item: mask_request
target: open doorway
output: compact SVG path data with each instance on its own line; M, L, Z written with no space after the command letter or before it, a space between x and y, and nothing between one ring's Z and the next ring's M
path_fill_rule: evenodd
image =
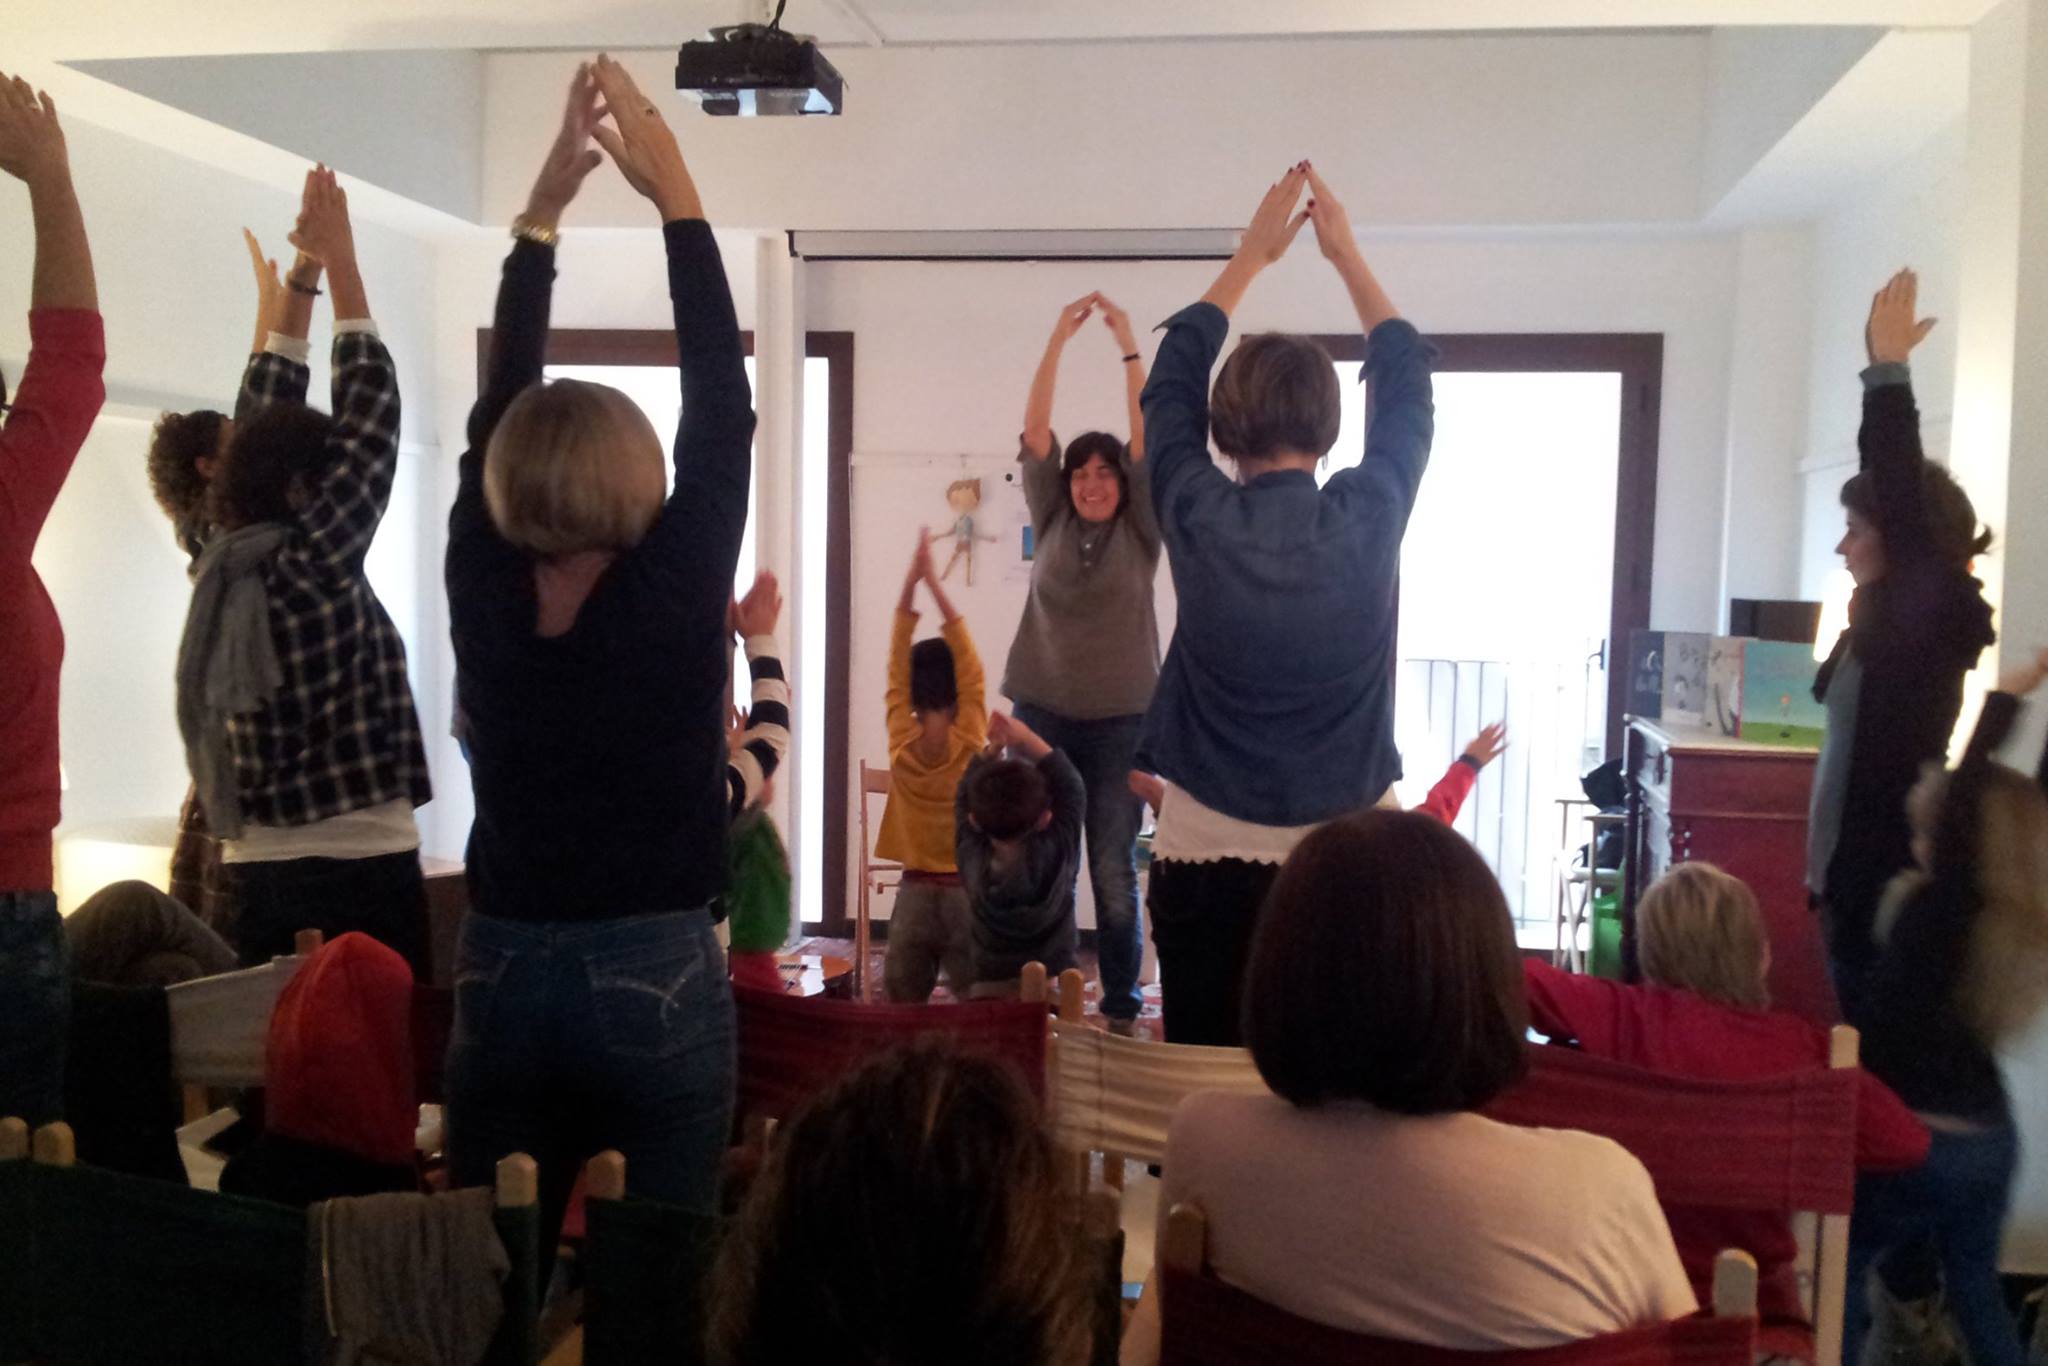
M1561 799L1580 797L1579 776L1619 752L1624 680L1608 664L1632 628L1648 626L1662 341L1653 335L1432 336L1440 352L1435 379L1437 430L1430 468L1404 541L1395 729L1407 772L1399 795L1413 806L1484 723L1506 720L1512 747L1483 777L1457 822L1498 874L1526 943L1549 943ZM1354 380L1364 341L1356 336L1324 338L1344 377L1344 426L1328 470L1356 463L1362 451L1367 396Z

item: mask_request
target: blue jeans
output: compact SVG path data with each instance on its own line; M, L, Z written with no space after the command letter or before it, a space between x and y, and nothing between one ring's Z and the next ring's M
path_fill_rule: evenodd
M35 1128L62 1119L65 1044L69 1021L69 978L66 945L54 893L46 891L0 893L0 1117L19 1117Z
M471 913L462 922L454 974L456 1007L447 1063L448 1158L456 1185L489 1184L496 1161L516 1151L532 1155L540 1165L543 1250L552 1251L571 1188L586 1159L612 1148L625 1155L630 1191L708 1215L717 1213L720 1171L732 1124L736 1063L733 1001L709 912L696 910L598 921L518 922Z
M2022 1366L2025 1357L1998 1277L1998 1253L2018 1158L2018 1135L2008 1115L1992 1129L1965 1134L1934 1130L1928 1160L1912 1172L1859 1177L1850 1228L1844 1362L1858 1362L1872 1321L1866 1293L1869 1268L1887 1253L1929 1239L1937 1248L1949 1306L1975 1366Z
M1140 715L1091 720L1070 719L1026 703L1018 703L1013 713L1049 744L1063 751L1079 772L1087 789L1085 832L1087 859L1094 898L1103 1015L1117 1019L1135 1019L1143 1003L1138 981L1144 951L1134 844L1142 821L1143 801L1128 788L1143 719Z

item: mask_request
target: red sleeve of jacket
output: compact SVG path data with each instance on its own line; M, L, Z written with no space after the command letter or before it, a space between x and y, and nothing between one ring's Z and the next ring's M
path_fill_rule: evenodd
M1618 1032L1618 1021L1627 987L1604 978L1567 973L1539 960L1523 959L1523 970L1531 1023L1536 1030L1558 1041L1576 1040L1587 1053L1613 1058Z
M1445 773L1416 810L1432 816L1447 825L1453 824L1476 783L1478 770L1459 758L1453 761Z
M1915 1168L1925 1160L1930 1146L1930 1132L1887 1085L1867 1071L1859 1071L1856 1158L1858 1168L1876 1171L1894 1171Z
M0 430L0 561L27 565L45 520L104 401L104 335L100 313L84 309L32 309L29 315L31 351L4 425Z

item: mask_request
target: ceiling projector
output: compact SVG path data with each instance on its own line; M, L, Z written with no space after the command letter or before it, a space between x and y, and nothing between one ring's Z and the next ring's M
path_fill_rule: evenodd
M705 113L727 116L837 115L843 108L844 81L811 37L784 32L777 23L747 24L712 29L707 38L681 45L676 66L676 89L695 95Z

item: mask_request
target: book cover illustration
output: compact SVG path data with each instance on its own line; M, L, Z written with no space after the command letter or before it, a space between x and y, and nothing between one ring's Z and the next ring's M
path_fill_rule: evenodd
M1823 736L1825 713L1813 690L1818 668L1811 645L1753 640L1744 645L1740 737L1745 740L1792 747L1818 748Z
M1722 738L1739 738L1742 705L1743 663L1747 641L1744 637L1716 637L1710 643L1708 657L1707 708L1708 729Z
M1705 729L1707 725L1708 695L1708 656L1711 637L1696 633L1666 632L1664 638L1662 720L1665 729L1675 735L1683 731Z
M1626 662L1628 683L1626 713L1639 719L1658 720L1662 717L1664 632L1637 628L1631 631Z

